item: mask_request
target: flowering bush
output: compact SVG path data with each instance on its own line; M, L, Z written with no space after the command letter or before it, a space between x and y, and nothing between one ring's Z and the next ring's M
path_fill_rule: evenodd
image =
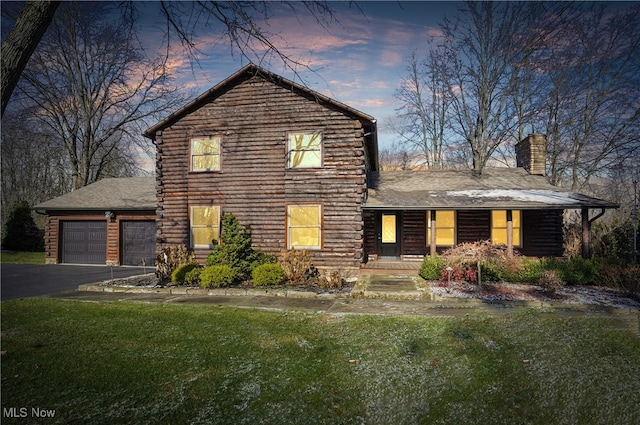
M449 269L449 267L442 269L439 280L442 282L447 282L452 281L457 282L461 282L465 281L474 283L478 281L477 271L475 270L468 264L464 270L460 265L455 265Z

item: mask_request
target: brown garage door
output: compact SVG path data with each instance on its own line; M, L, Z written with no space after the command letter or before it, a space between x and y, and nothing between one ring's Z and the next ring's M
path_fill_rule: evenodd
M106 221L62 221L62 263L88 264L105 264L106 260Z
M128 265L139 266L144 264L152 267L155 263L156 221L122 221L122 265Z

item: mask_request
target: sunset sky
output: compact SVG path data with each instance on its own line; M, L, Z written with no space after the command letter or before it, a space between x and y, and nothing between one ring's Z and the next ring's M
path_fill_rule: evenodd
M337 22L323 28L310 13L302 8L296 13L278 4L273 3L272 16L267 23L261 22L266 30L277 35L271 38L278 49L293 58L309 66L314 72L301 67L296 75L276 58L268 57L260 63L258 57L251 57L252 61L284 77L304 83L310 88L373 116L378 120L380 145L384 147L392 143L395 137L386 124L398 105L394 95L405 73L406 61L411 52L424 46L429 36L437 32L444 15L453 16L461 3L455 2L359 2L360 9L345 2L330 2L337 14ZM192 90L194 97L210 88L248 63L248 59L237 53L231 53L228 40L211 28L202 28L198 33L199 48L202 52L200 63L193 68L183 55L174 55L174 66L180 83ZM160 17L150 28L146 36L150 39L160 40L166 24Z

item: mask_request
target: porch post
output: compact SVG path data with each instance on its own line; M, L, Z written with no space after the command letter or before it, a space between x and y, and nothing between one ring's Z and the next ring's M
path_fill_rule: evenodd
M436 211L431 209L430 214L430 227L431 225L430 232L430 255L433 256L436 254Z
M589 208L582 208L581 212L582 232L582 244L581 249L582 257L585 259L591 258L591 224L589 220Z
M512 210L506 210L506 214L507 236L507 256L511 258L512 256L513 258L513 227Z

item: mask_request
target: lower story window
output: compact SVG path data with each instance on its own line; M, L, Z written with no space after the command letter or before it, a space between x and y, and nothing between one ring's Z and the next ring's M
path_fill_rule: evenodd
M191 206L190 226L191 234L191 244L192 248L212 248L218 243L220 235L220 206Z
M436 246L451 246L455 245L455 210L437 210L436 212ZM427 211L427 245L430 245L431 239L431 211Z
M322 243L322 205L289 205L287 208L287 239L288 249L296 248L299 249L321 249Z
M500 244L507 245L507 210L493 210L491 220L491 233L492 243L496 245ZM513 246L521 246L521 211L517 210L512 210L512 224Z

